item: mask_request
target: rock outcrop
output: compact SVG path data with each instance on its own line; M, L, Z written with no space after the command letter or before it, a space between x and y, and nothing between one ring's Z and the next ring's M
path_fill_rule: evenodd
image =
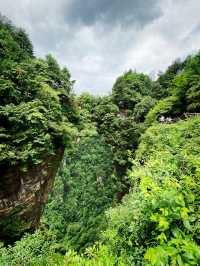
M56 151L55 155L51 155L46 157L41 164L27 166L26 170L22 170L19 166L12 167L0 166L0 239L9 239L18 237L25 231L34 229L38 226L44 204L47 200L48 194L51 190L53 185L53 181L63 156L63 148L61 148Z

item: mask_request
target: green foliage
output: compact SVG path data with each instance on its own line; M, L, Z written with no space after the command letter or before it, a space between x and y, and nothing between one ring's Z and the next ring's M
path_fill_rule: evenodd
M158 102L154 109L151 110L147 117L147 122L151 123L156 120L159 115L174 116L181 116L185 112L200 112L200 51L198 53L194 55L189 57L183 62L176 62L171 66L168 69L165 74L161 75L158 79L159 83L160 81L161 90L167 90L167 94L163 94L169 97L167 97Z
M157 82L159 85L160 90L156 92L156 98L165 98L171 95L170 90L170 89L172 85L173 81L176 76L182 72L189 59L189 57L182 61L179 59L175 60L167 69L164 73L162 72L159 73L159 78L158 76Z
M17 29L14 33L14 40L18 43L20 47L23 51L26 54L31 57L33 57L33 46L28 36L24 30L22 29Z
M144 122L146 116L152 108L156 104L156 100L153 98L149 96L144 96L146 97L143 97L141 101L138 103L136 105L134 109L133 115L134 119L138 122Z
M54 265L56 264L50 263L51 260L49 259L56 250L56 246L55 237L50 231L37 231L33 234L26 234L21 240L16 242L14 246L9 246L6 248L2 246L0 249L0 265L5 266L9 265L10 266L32 266L36 265L41 266Z
M180 103L178 97L174 96L171 96L159 101L149 112L146 117L145 122L147 125L151 125L154 122L158 121L158 119L162 116L178 116L181 112L181 108L182 108Z
M139 138L145 128L143 123L148 111L156 104L156 100L149 95L153 95L154 84L148 76L134 72L130 71L119 77L116 81L113 87L111 96L99 98L92 112L92 119L97 125L98 132L104 137L106 141L112 148L114 156L114 164L116 169L116 173L119 177L124 185L127 186L126 180L126 170L130 167L129 158L130 153L135 151L139 142Z
M45 154L52 154L58 146L65 144L69 139L73 126L71 122L75 122L76 113L70 92L73 84L70 80L70 76L66 69L61 70L54 59L48 56L46 61L32 58L32 46L27 36L23 30L19 30L8 23L0 21L0 39L2 55L2 60L0 66L0 125L0 165L6 165L30 162L38 164ZM56 73L56 81L59 82L59 87L54 88L52 81L52 73Z
M199 246L198 246L189 238L188 237L184 238L181 236L180 236L172 238L167 244L164 243L154 248L149 248L145 255L145 259L150 262L146 264L149 265L153 265L157 266L168 265L199 265L200 259L200 251Z
M200 52L199 52L195 55L190 57L190 59L188 60L183 72L174 79L173 86L173 93L177 95L178 95L179 98L181 102L185 104L185 110L192 112L199 112L200 110Z
M200 167L199 160L200 146L195 144L200 143L199 129L200 125L200 118L194 118L185 122L180 122L174 125L159 125L149 128L142 138L135 158L133 169L130 173L130 178L132 181L132 188L130 194L124 199L123 204L113 209L108 212L109 222L108 227L103 236L115 256L122 256L125 254L128 258L128 265L168 265L198 265L200 262L199 216L200 217L199 201L200 197L199 191L200 185ZM142 159L146 162L142 168L138 161Z
M130 105L122 106L119 101L116 105L115 96L115 85L113 91L113 96L106 96L98 99L94 105L91 117L97 126L98 133L104 137L106 142L111 146L114 156L114 163L116 170L117 175L121 178L126 175L127 168L130 166L129 160L128 159L130 151L135 151L137 147L141 133L144 131L144 124L142 123L144 120L146 115L151 107L155 105L156 100L149 96L142 96L139 90L136 92L138 96L137 101L134 108L132 108L131 99L127 100ZM130 76L132 87L128 89L135 87L136 88L140 79L143 80L144 77L139 74L130 72ZM116 84L120 83L120 87L124 85L124 78L126 81L126 74L117 80ZM142 93L145 93L142 90L143 86L141 89ZM123 82L120 82L121 78ZM124 183L124 179L122 182Z
M76 142L74 149L70 153L66 153L65 157L66 163L62 171L56 180L55 188L45 209L44 222L50 229L54 231L58 239L63 241L69 243L71 247L77 250L83 250L94 243L98 238L105 225L105 220L104 211L112 205L116 191L116 186L114 177L112 175L112 154L110 149L99 136L93 137L80 138L79 143Z
M119 106L120 109L133 109L136 104L140 101L142 96L147 95L151 95L153 92L153 87L154 87L153 83L147 75L137 73L130 70L123 75L118 78L115 83L112 90L112 96L115 104Z
M98 124L96 125L100 125L105 122L103 121L106 119L106 115L113 115L117 116L119 113L119 109L117 105L113 103L112 98L109 96L105 96L103 97L102 97L97 100L92 113L92 119Z
M55 89L61 89L61 92L62 90L64 96L67 97L71 91L74 81L72 81L70 80L71 76L67 68L60 69L60 67L57 62L51 55L47 55L46 57L47 69L47 74L48 78L47 81L51 87L52 87ZM66 100L68 99L63 99Z
M92 119L95 114L94 112L97 104L98 104L99 100L100 102L99 98L89 94L90 93L83 93L83 94L78 97L77 97L76 101L79 109L80 121L81 128L80 129L88 127L92 126L91 125L91 123L94 127L95 119Z
M95 246L91 248L88 248L85 253L86 254L85 258L84 256L77 255L75 252L69 251L65 256L63 265L70 266L97 266L95 265L102 266L116 266L114 265L121 266L125 266L126 264L125 265L122 258L120 258L116 259L109 251L109 250L106 246L102 245L98 246Z
M33 57L33 49L32 44L24 30L16 28L6 17L3 17L0 13L0 55L1 61L0 66L2 67L6 62L4 61L5 59L14 61L19 62L30 57Z

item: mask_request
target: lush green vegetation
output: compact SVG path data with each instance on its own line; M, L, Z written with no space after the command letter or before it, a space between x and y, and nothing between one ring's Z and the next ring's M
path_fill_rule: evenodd
M29 163L37 164L46 154L54 153L57 147L66 147L63 162L55 181L54 187L44 211L40 226L34 234L26 234L18 241L6 247L2 241L0 248L0 265L22 265L26 266L37 265L101 266L148 265L156 266L179 265L200 265L200 115L200 52L187 58L183 61L176 61L154 81L144 74L131 71L125 73L116 80L110 96L98 97L87 94L75 97L72 92L73 82L67 69L61 69L55 59L50 54L44 59L35 58L31 42L24 31L16 28L1 16L0 31L0 165L9 166L18 164L24 167ZM192 116L184 116L188 111Z
M76 118L76 114L73 105L73 99L71 95L72 81L70 81L70 75L67 69L60 69L55 59L51 55L47 56L45 60L33 57L32 45L24 31L16 28L3 18L0 22L0 44L1 50L0 73L0 165L21 164L28 162L38 163L45 154L53 153L58 146L68 143L70 138L73 127L72 123Z
M116 255L122 254L127 256L127 264L134 265L135 261L143 263L147 260L147 265L198 265L200 262L199 215L199 202L200 196L199 192L200 178L199 174L200 166L199 162L200 146L198 145L200 141L199 129L200 123L200 118L193 118L193 119L171 125L165 125L161 124L150 127L142 137L139 147L136 153L136 157L133 163L133 168L130 172L129 176L132 184L130 193L124 199L122 204L107 213L109 217L108 227L104 234L104 236L110 247ZM139 162L142 158L146 163L141 167Z
M44 222L54 233L59 241L69 243L72 248L76 250L83 250L91 245L96 241L99 240L100 232L105 228L105 218L104 211L110 207L113 203L115 195L117 191L117 186L115 178L112 174L112 154L110 149L99 136L92 136L87 138L83 138L80 142L76 144L73 151L68 154L66 153L65 165L56 180L55 184L55 188L46 207L44 215Z

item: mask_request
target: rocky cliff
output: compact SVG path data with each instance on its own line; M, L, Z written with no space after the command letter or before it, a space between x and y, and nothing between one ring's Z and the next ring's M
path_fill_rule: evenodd
M16 27L7 19L0 14L0 241L3 240L8 243L20 237L23 232L36 228L39 222L42 210L53 184L54 179L63 155L64 147L70 146L78 119L78 115L72 92L74 81L71 80L71 76L67 68L61 68L55 59L49 54L43 59L35 57L32 44L28 36L23 30Z
M35 229L38 225L44 204L47 200L48 194L52 188L53 181L63 156L63 149L59 148L54 155L48 156L44 159L42 163L37 165L29 165L26 169L26 171L22 170L19 166L12 167L0 166L0 239L7 239L19 237L24 231Z

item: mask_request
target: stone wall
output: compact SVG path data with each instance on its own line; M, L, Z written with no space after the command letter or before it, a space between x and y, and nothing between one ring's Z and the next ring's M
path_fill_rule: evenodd
M61 148L56 151L55 155L47 156L40 165L28 165L26 170L24 171L18 166L12 167L0 166L0 239L13 238L21 235L25 231L34 229L38 226L39 222L45 202L47 201L48 195L52 188L55 176L57 172L60 163L62 159L64 150Z

